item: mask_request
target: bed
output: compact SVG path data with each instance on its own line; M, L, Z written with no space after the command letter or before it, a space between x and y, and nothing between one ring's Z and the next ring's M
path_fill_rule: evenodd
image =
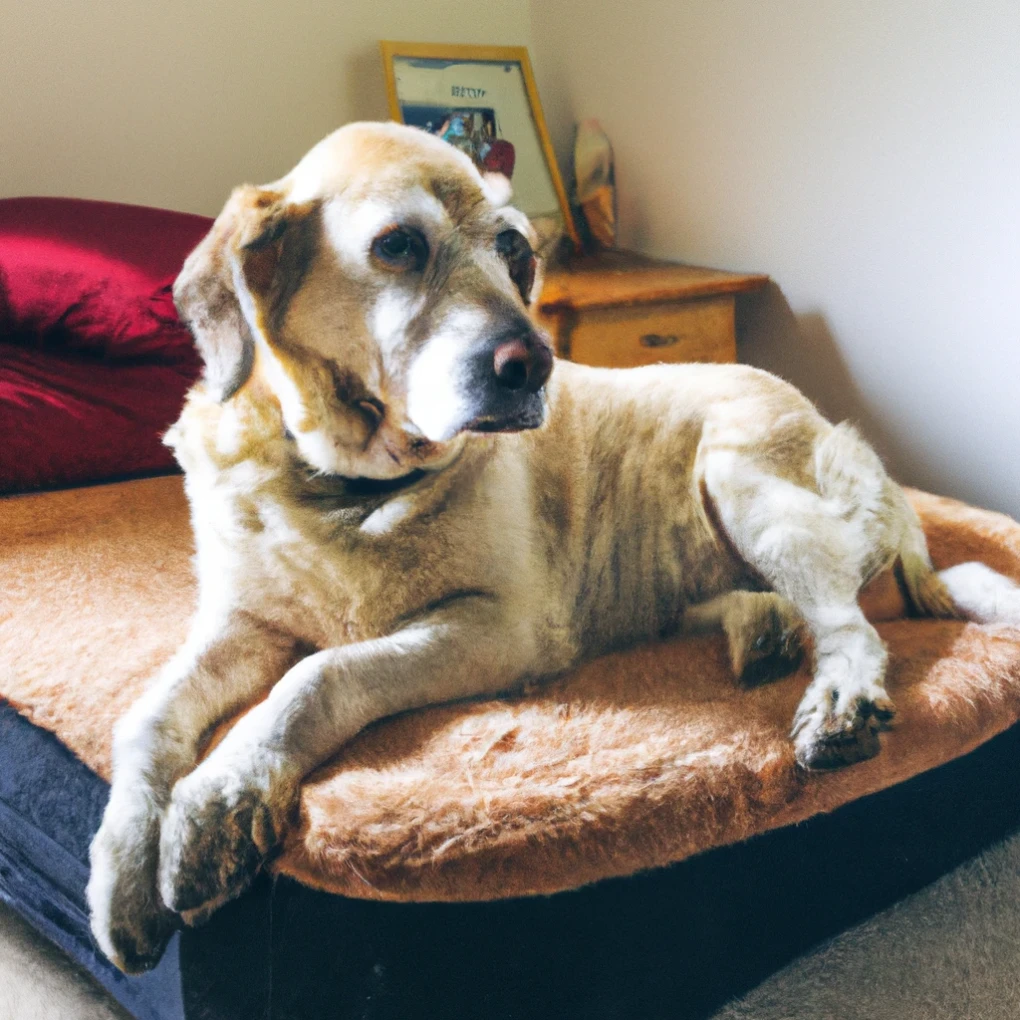
M890 686L901 716L878 759L822 777L797 770L784 732L808 675L744 692L728 676L721 639L675 640L609 655L549 684L499 699L436 707L375 725L307 781L300 821L283 854L251 891L200 928L177 935L158 969L125 979L100 956L89 936L83 898L89 843L105 804L111 725L181 638L194 600L190 531L180 478L158 448L158 435L197 370L186 336L163 301L175 268L208 223L194 216L161 230L160 210L89 209L94 221L54 199L0 210L1 381L0 420L10 435L37 413L64 415L35 426L54 449L40 469L31 443L6 447L0 466L10 496L0 502L1 569L8 582L0 620L0 896L92 973L137 1017L701 1017L819 940L925 883L1020 824L1017 784L1020 701L1020 632L1011 628L908 619L895 583L869 592L869 607L892 651ZM1020 579L1020 526L1007 518L913 492L939 566L977 557ZM110 435L76 402L86 390L51 372L32 401L13 379L30 352L47 372L53 359L121 390L94 401L104 412L114 407L125 434L108 446L121 454L86 466L69 433ZM54 249L87 247L102 222L105 277L131 286L94 288L73 304L93 330L25 298L27 280L42 294L72 293L38 280L56 264ZM101 320L137 297L133 329ZM62 221L79 231L68 243Z

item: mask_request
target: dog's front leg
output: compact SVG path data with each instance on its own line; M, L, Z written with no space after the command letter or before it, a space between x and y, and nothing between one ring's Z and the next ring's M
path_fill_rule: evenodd
M513 622L498 601L482 594L461 597L386 637L324 650L299 662L280 680L267 699L244 716L203 764L178 782L163 822L160 855L160 889L165 903L190 923L200 923L213 909L242 892L265 857L279 845L285 828L296 810L301 779L369 723L400 711L480 693L502 691L527 672L535 660L530 629L519 621Z
M200 613L187 641L114 728L113 773L109 802L90 850L91 871L87 891L92 930L101 949L122 971L138 972L156 964L179 921L161 902L157 887L160 821L174 782L195 764L202 740L216 721L253 697L282 675L294 657L294 641L242 614L226 614L223 618Z

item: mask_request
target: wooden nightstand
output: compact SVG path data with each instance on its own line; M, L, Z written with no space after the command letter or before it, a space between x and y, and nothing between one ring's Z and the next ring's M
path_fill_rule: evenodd
M667 361L735 362L737 356L734 317L736 294L764 286L769 277L759 274L739 274L654 260L634 253L613 251L580 257L548 271L537 307L537 317L554 338L558 356L590 365L624 367Z

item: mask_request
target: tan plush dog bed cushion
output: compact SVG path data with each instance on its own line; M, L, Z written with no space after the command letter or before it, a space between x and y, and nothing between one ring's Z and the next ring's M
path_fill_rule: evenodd
M721 636L675 641L607 656L526 694L415 712L371 727L308 780L303 791L301 822L274 868L314 886L356 897L402 900L477 900L556 891L662 864L836 807L963 754L1015 722L1020 714L1020 630L942 621L893 619L878 625L892 652L889 688L900 712L878 758L841 772L807 775L797 769L785 734L808 677L805 671L773 685L740 691L727 668ZM0 500L0 691L31 721L52 731L89 766L109 778L111 726L183 637L196 592L190 568L191 537L181 479L174 477ZM977 558L1020 581L1020 526L1008 518L914 492L938 567ZM902 604L891 580L870 598L872 619L902 616Z

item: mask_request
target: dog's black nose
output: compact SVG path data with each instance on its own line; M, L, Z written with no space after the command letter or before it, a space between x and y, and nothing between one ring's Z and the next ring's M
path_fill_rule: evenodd
M547 381L551 373L553 362L553 355L547 344L530 334L523 334L503 341L495 349L493 356L493 367L498 384L505 389L538 392Z

